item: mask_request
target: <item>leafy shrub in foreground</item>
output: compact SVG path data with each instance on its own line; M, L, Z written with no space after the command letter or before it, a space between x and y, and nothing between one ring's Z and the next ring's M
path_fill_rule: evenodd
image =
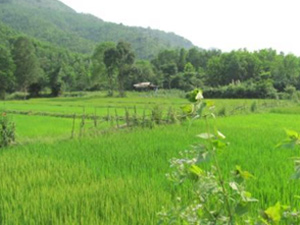
M249 224L262 225L291 224L299 224L300 216L300 211L289 206L283 205L279 202L255 215L249 214L251 205L259 201L252 197L251 193L246 190L245 182L250 179L256 178L247 171L242 170L242 166L236 165L229 178L223 175L223 171L218 159L218 153L227 146L224 135L215 127L209 124L207 117L216 118L212 111L203 115L203 108L208 104L203 101L202 91L199 91L195 98L196 102L192 108L194 117L193 119L202 118L206 118L206 133L199 134L198 137L205 140L205 142L192 147L192 150L187 150L180 153L180 158L175 158L171 159L171 164L172 172L167 174L167 178L178 185L188 180L192 184L190 200L186 203L181 202L181 198L177 196L177 203L169 210L164 209L158 214L160 219L159 224L214 225L236 225ZM300 134L294 131L287 131L287 139L278 145L280 147L293 147L300 144ZM295 173L292 178L295 179L300 179L300 158L295 158ZM204 163L211 160L211 165L210 169L205 169Z
M200 93L202 94L202 93L202 90L198 89L195 89L191 91L186 94L186 97L189 101L195 103L193 102L197 102L197 99L196 98L199 93ZM203 94L202 96L203 99Z

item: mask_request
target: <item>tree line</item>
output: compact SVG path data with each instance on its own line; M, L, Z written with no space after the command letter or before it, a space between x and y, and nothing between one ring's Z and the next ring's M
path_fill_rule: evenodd
M274 49L264 49L252 52L242 49L224 53L216 49L205 50L197 48L185 49L166 49L161 51L151 60L143 60L137 59L133 50L129 43L121 41L119 43L109 42L100 43L95 49L92 55L86 55L78 53L73 53L65 49L39 42L24 36L18 36L0 45L0 90L1 98L5 98L5 94L18 91L30 93L30 96L35 97L45 92L52 96L58 96L64 91L83 91L106 90L109 96L113 96L117 90L120 96L125 96L125 90L133 90L133 84L146 81L165 89L179 89L187 91L197 88L203 89L207 97L252 98L273 98L278 97L278 93L292 93L300 88L300 58L292 54L277 53Z

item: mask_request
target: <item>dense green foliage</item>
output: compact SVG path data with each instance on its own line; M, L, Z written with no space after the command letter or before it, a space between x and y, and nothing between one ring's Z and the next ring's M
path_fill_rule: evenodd
M16 80L16 84L17 90L26 92L28 88L30 85L38 82L38 76L42 75L42 70L39 64L39 62L35 53L35 50L33 45L30 40L24 37L19 37L15 41L14 40L12 53L13 57L16 67L15 76Z
M5 95L14 82L14 72L15 68L13 60L11 55L8 49L3 46L0 46L0 98L5 98Z
M0 84L7 87L1 87L1 91L13 92L16 91L28 91L32 97L40 95L40 92L50 88L52 95L56 96L63 91L80 90L87 90L90 86L90 75L91 65L89 57L82 54L74 53L62 48L59 48L47 43L38 41L23 35L0 23L0 39L2 40L3 46L1 46L1 60L0 71L4 71L0 75L0 79L6 80ZM10 82L8 87L5 82Z
M163 81L161 85L165 88L176 88L188 91L198 87L203 88L207 97L228 98L274 98L278 97L278 92L297 91L300 87L300 58L291 54L286 55L282 53L278 54L274 49L264 49L254 52L250 52L245 49L223 53L217 50L201 50L194 48L187 50L183 49L179 50L166 50L159 53L152 61L157 74L161 73L163 77Z
M40 40L49 42L61 47L65 47L73 51L83 53L91 53L98 42L112 41L117 42L121 40L131 43L136 53L139 58L150 58L157 54L162 49L173 47L183 47L188 48L193 46L191 42L172 33L166 33L161 31L136 27L128 27L121 24L108 23L91 15L77 13L60 2L56 0L10 0L0 2L0 15L1 21L18 31Z
M277 54L275 50L266 49L251 53L246 50L241 50L225 53L215 50L201 50L194 48L187 50L183 49L163 50L151 61L143 60L135 60L135 54L130 44L125 42L120 42L116 44L112 42L105 42L98 45L91 56L74 53L62 48L58 48L46 43L40 42L14 32L4 25L0 24L3 35L1 36L3 40L1 66L0 71L8 71L1 74L1 79L5 80L1 88L2 92L28 91L32 97L40 95L41 91L50 90L52 96L57 96L66 91L105 90L109 90L108 95L112 96L115 90L120 90L120 96L124 96L124 90L132 90L135 83L144 82L150 82L161 88L169 89L174 88L189 91L195 88L204 89L206 97L221 98L281 98L298 99L297 91L300 86L299 78L300 74L300 59L293 55ZM126 51L130 52L130 64L122 56ZM124 48L118 50L118 46L124 46Z

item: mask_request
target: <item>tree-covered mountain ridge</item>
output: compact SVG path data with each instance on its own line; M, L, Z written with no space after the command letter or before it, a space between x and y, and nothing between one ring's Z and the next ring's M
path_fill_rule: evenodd
M145 58L149 59L154 57L157 53L163 49L172 48L189 48L194 47L190 41L173 33L168 33L163 31L150 29L151 28L131 27L104 21L94 16L87 14L78 13L69 7L57 0L0 0L0 17L1 21L15 30L42 41L45 41L63 47L67 48L72 51L82 53L91 53L98 43L109 41L117 42L121 40L131 43L132 46L138 58Z

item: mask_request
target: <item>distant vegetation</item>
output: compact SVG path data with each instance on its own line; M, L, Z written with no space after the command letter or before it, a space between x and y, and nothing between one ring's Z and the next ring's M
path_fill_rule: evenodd
M266 49L251 53L246 50L241 50L224 53L218 50L201 50L194 48L187 50L183 49L175 49L163 50L150 61L137 59L131 45L126 42L105 42L98 45L91 56L77 53L29 38L21 35L2 24L0 32L3 43L0 47L1 54L0 69L0 75L1 83L0 88L2 99L6 93L19 92L29 92L31 98L45 93L52 96L58 96L67 91L83 91L106 90L111 97L118 90L120 96L125 96L125 90L133 90L133 84L147 81L165 89L179 89L189 91L198 88L204 89L206 97L221 98L271 98L298 99L299 95L297 91L300 87L299 77L300 73L300 59L292 54L277 54L276 50Z

